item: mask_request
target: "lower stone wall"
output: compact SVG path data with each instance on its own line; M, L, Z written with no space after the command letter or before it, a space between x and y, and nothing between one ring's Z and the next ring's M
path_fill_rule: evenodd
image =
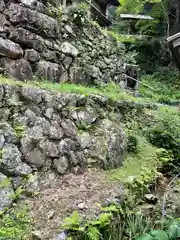
M121 166L126 148L126 137L118 121L112 120L108 117L108 112L111 108L108 105L106 101L98 97L84 97L83 95L56 93L38 89L25 87L1 84L0 87L0 164L0 178L9 177L16 180L38 172L54 172L58 174L62 174L90 167L97 167L106 169ZM2 207L0 202L0 209L6 206L6 200ZM7 192L2 188L0 195Z
M0 7L0 73L4 74L10 77L24 81L35 77L56 82L76 82L86 84L92 84L98 81L102 83L112 81L120 82L123 69L124 57L124 46L112 39L104 35L99 28L87 19L79 25L71 14L62 13L60 17L52 16L51 12L48 6L48 1L41 1L33 0L29 1L21 0L16 1L8 0L1 0Z

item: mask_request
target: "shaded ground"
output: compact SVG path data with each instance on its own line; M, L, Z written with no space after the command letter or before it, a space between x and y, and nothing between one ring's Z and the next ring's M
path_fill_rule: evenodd
M43 236L43 239L53 239L54 234L58 231L63 221L63 219L69 215L71 215L74 210L78 210L83 218L91 220L97 216L100 210L98 203L112 201L116 198L121 198L123 195L123 186L115 182L110 182L107 178L105 173L93 169L79 175L71 174L61 177L57 177L42 189L39 194L37 198L27 199L30 206L30 213L34 220L34 226L36 230L40 230Z

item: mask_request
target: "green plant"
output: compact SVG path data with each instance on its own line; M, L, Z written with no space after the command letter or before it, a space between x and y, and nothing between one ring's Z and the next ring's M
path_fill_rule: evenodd
M168 108L164 107L157 111L155 116L156 120L154 123L154 127L150 128L146 130L146 134L150 142L156 146L160 148L163 148L168 150L172 152L174 161L173 160L174 165L179 166L180 150L180 115L178 111L176 109L172 108Z
M145 75L141 77L141 82L139 90L142 96L146 97L152 100L157 102L169 104L173 104L172 100L177 100L177 102L180 98L180 87L179 80L180 76L178 71L175 69L163 68L154 73L150 75Z
M148 137L150 142L158 147L161 147L167 149L172 149L174 147L175 141L175 140L172 134L169 132L163 129L153 128L152 129L148 129L147 132Z
M134 0L136 1L128 0L122 0L121 3L121 4L118 10L118 14L121 13L138 13L142 11L146 2L148 1L144 0ZM159 0L151 0L147 2L154 3L158 3L161 1Z
M72 16L73 19L76 24L79 25L86 23L87 19L87 17L89 14L89 9L90 11L89 7L90 8L88 4L83 2L79 2L81 3L77 3L68 8L68 9L70 16Z
M178 218L177 220L173 220L168 228L164 230L156 229L158 230L152 230L148 233L146 233L138 238L137 240L178 240L180 236L180 222Z
M128 135L127 148L128 153L137 153L138 151L138 138L136 136L132 135L130 135L129 137Z
M118 42L122 42L124 43L128 42L129 43L134 44L138 38L139 37L129 35L125 35L119 34L117 32L109 30L103 30L104 33L113 38Z
M0 181L0 188L5 188L10 186L11 184L11 179L7 177L5 178L4 179Z
M112 204L112 205L105 207L101 207L101 210L104 212L116 213L120 212L120 210L119 206L115 205Z
M97 240L101 239L101 235L100 232L97 227L93 226L89 226L86 231L86 234L88 238L88 240Z
M88 87L78 84L69 84L65 83L59 84L47 82L38 81L34 82L25 82L27 83L15 81L2 77L0 77L0 82L6 84L13 85L17 85L26 87L35 87L37 88L51 90L56 92L65 93L76 93L87 96L92 95L97 95L106 97L113 101L127 100L131 100L133 102L141 102L142 100L143 99L134 98L133 96L123 92L117 84L109 84L103 88L101 89L97 87ZM111 88L110 89L110 85L112 86L113 85L115 87Z
M28 215L28 210L26 206L21 207L20 209L13 209L9 211L5 214L0 217L0 239L3 240L10 240L8 239L15 240L25 240L29 239L29 237L31 229L31 220Z
M144 234L146 235L140 237L140 238L137 239L139 240L169 240L168 236L166 232L162 230L153 230L148 234Z
M17 137L20 138L24 136L25 134L25 126L21 125L14 125L13 128Z
M65 218L64 222L62 226L63 228L69 230L75 230L73 231L78 230L79 230L80 222L81 221L80 218L79 213L76 211L74 211L72 215L70 216L72 217L69 217Z
M108 240L111 233L109 231L113 224L113 214L119 214L120 209L118 207L112 206L108 206L110 207L102 208L101 210L102 212L96 220L92 220L88 222L84 223L86 222L82 223L78 213L74 211L71 217L66 218L62 226L65 230L68 230L73 236L73 233L80 238L77 239L96 240L104 239Z
M180 221L178 218L177 220L173 220L171 224L168 229L168 234L170 239L172 240L176 240L180 238Z
M165 31L168 26L167 7L166 0L148 0L150 1L142 0L134 0L136 1L128 0L121 0L121 4L117 10L117 19L121 19L120 14L123 13L137 14L142 13L150 15L154 19L148 20L139 20L135 22L137 23L130 23L134 32L142 34L157 35L161 35L163 31L158 29L158 23L161 27L161 29L164 27ZM163 33L167 34L164 30Z
M137 237L142 235L150 230L152 226L152 223L150 218L137 214L128 214L126 217L126 234L128 235L128 239L130 240L132 239L136 239Z
M87 123L83 121L78 121L77 126L79 131L90 131L92 129L92 125Z
M15 190L14 194L9 195L9 199L10 198L14 200L17 200L21 195L24 191L24 190L21 186L19 187Z
M49 15L54 18L56 18L60 21L62 17L63 13L63 8L60 2L56 0L53 0L52 3L53 4L50 4L48 3L47 7Z

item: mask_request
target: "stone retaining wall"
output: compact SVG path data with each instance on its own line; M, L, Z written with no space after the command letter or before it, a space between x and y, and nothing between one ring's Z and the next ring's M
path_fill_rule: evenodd
M7 177L12 178L15 183L15 187L18 179L24 179L24 176L29 176L37 172L45 172L47 176L49 171L58 174L62 174L75 171L89 167L103 168L106 169L121 166L126 148L126 138L118 120L111 120L108 116L111 109L110 104L108 108L108 101L100 97L85 97L82 95L52 92L33 88L1 84L0 89L0 181ZM8 189L2 188L0 191L0 211L9 204L8 197ZM122 112L127 108L120 103L118 109ZM7 198L7 202L3 200Z
M123 64L124 52L124 46L103 34L98 27L87 21L81 25L77 25L71 16L63 14L60 19L56 19L50 16L49 10L43 2L48 2L33 0L28 1L24 0L1 0L0 5L0 72L16 79L22 80L32 79L34 76L56 82L63 82L94 83L95 81L106 82L112 80L118 82L121 80L121 76Z

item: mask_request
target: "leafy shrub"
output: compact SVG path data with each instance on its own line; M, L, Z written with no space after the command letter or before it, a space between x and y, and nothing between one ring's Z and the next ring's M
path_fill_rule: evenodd
M167 230L160 230L162 229L155 230L151 230L147 235L147 233L144 235L138 238L137 240L178 240L180 237L180 222L177 218L177 220L174 220L170 225Z
M173 161L173 154L171 150L167 150L162 148L157 148L156 150L156 154L158 159L160 163L164 164L169 163Z
M180 75L178 71L174 69L167 68L163 68L158 70L158 71L151 75L145 75L141 77L141 82L139 90L142 96L147 97L157 102L163 103L172 104L172 100L176 100L180 99L180 83L179 78L180 80Z
M179 160L180 158L180 114L176 109L170 108L161 108L156 114L156 120L154 123L155 126L145 131L150 142L154 145L161 148L167 149L172 151L174 160L174 164L177 166L180 166Z
M154 38L150 38L152 39L146 39L143 41L138 41L136 45L134 47L135 50L139 53L137 57L137 63L139 64L142 71L147 74L153 74L159 67L168 66L170 63L170 56L168 48L166 44L165 40L161 40Z
M3 240L25 240L30 238L28 238L31 228L31 221L28 216L26 207L24 207L20 209L22 210L14 209L13 209L5 214L5 215L0 216L0 239Z
M127 151L130 153L137 153L138 151L138 138L136 136L132 135L130 135L129 137L128 135L127 147Z
M62 226L62 227L73 235L73 233L77 237L79 238L74 238L77 239L96 240L105 239L109 239L107 236L111 234L111 232L105 230L110 229L113 221L113 214L111 213L118 213L118 208L115 207L117 206L109 206L111 207L102 208L102 212L96 220L85 223L82 223L82 219L80 218L79 213L75 211L70 217L66 218Z
M150 142L154 145L161 148L170 149L174 148L175 144L175 140L172 134L169 132L163 129L154 128L147 130L148 137Z
M61 18L63 14L63 10L62 6L59 2L57 3L58 2L54 3L54 6L53 6L49 4L48 5L48 13L49 13L51 17L56 18L59 20L61 20Z
M89 11L89 5L85 3L81 2L83 3L78 3L69 7L68 10L68 11L70 15L73 19L76 24L79 25L80 25L86 22Z

